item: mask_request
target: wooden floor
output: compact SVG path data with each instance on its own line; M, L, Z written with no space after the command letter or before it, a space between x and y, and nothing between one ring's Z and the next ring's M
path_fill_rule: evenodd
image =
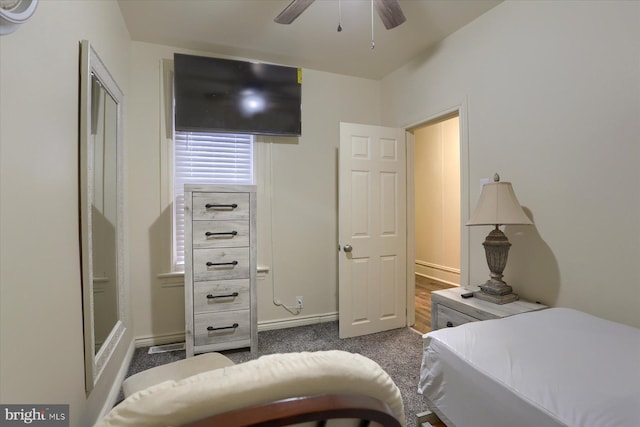
M417 419L416 421L417 427L422 427L426 426L435 427L447 427L435 414L430 411L425 411L427 412L417 414Z
M454 286L431 279L416 274L415 297L415 324L413 328L421 333L425 333L431 331L431 292L449 288Z

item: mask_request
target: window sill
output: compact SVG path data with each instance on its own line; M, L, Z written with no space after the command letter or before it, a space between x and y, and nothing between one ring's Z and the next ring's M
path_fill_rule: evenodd
M184 272L182 271L175 271L177 272L162 273L157 275L157 278L162 279L182 278L184 277Z

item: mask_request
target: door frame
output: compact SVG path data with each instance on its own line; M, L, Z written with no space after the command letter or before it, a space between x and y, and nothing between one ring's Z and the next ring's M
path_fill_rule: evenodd
M460 286L469 287L469 243L470 229L465 224L469 215L470 204L469 197L469 150L467 106L467 99L460 103L439 111L422 120L404 127L407 135L406 153L407 169L407 229L407 247L406 251L407 257L407 326L415 325L415 184L414 180L415 176L414 154L415 149L413 131L418 128L431 124L436 123L457 115L459 119L460 161L460 249Z

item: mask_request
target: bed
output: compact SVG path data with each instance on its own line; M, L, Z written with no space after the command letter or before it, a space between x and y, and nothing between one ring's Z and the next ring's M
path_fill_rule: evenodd
M448 426L465 427L508 427L579 426L584 427L623 426L640 426L640 329L605 320L579 311L563 308L553 308L499 319L468 323L457 327L437 330L424 335L424 350L418 391L423 395L429 408Z

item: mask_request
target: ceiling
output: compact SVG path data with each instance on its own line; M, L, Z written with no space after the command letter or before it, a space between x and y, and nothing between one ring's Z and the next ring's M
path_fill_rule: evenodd
M317 0L290 25L277 24L273 20L291 0L118 0L125 22L133 40L215 53L220 55L312 69L367 78L379 79L408 62L412 58L473 20L503 0L398 0L408 21L392 30L386 30L376 13L373 20L373 37L376 47L371 49L372 33L371 5L369 0ZM340 15L342 31L337 30Z

